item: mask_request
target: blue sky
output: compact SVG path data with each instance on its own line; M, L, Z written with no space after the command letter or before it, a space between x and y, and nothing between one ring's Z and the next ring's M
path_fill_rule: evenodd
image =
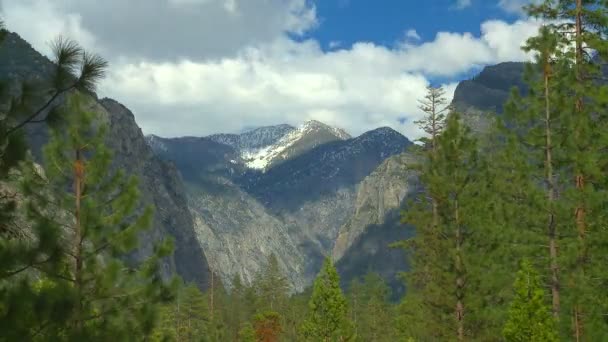
M424 1L402 0L332 0L332 1L315 1L319 23L319 27L296 39L305 39L310 38L318 40L324 50L329 51L338 48L349 48L358 42L367 41L390 48L394 48L407 37L407 31L414 32L421 38L419 42L432 41L438 32L469 32L476 36L481 36L480 23L489 20L498 20L511 23L521 19L521 13L512 11L522 1L502 2L483 0L446 0L430 0ZM468 70L445 77L430 76L429 80L434 85L470 78L477 74L484 66L473 66Z
M512 22L518 19L518 15L506 11L500 7L498 2L489 0L472 0L470 5L464 8L458 8L457 1L453 0L425 0L421 1L405 0L329 0L316 2L317 13L320 23L319 28L310 32L309 36L319 40L324 49L328 49L331 42L341 42L345 48L358 41L370 41L384 46L391 47L401 40L409 29L415 29L423 40L432 40L438 31L459 32L470 32L477 36L480 36L480 24L489 19L496 19Z
M89 51L99 54L110 61L110 68L98 91L99 95L112 97L131 109L144 132L166 137L187 135L200 136L221 132L238 132L247 127L287 123L295 126L312 119L345 129L354 135L382 126L392 127L413 140L422 134L412 122L422 117L417 105L429 84L443 86L450 98L459 81L472 76L485 66L507 61L523 61L531 58L519 49L525 40L536 33L539 23L523 15L519 10L522 4L537 0L162 0L0 0L0 13L9 29L17 32L41 52L50 55L48 42L59 35L74 39Z

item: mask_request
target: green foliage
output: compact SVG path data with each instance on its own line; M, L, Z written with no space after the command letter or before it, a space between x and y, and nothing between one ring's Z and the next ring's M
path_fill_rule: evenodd
M37 232L36 238L46 239L50 227L54 227L50 241L56 262L48 263L43 260L30 266L35 270L22 278L24 288L39 294L44 293L49 308L43 317L36 317L28 322L29 327L16 325L10 331L24 330L22 336L37 336L41 339L66 340L132 340L134 334L143 338L151 333L156 317L157 303L170 299L172 291L160 278L159 261L173 250L170 241L157 245L151 257L136 264L128 265L121 260L136 247L138 234L149 227L152 212L150 208L139 210L136 178L125 178L120 170L116 172L110 171L111 154L104 144L105 125L96 120L95 114L87 110L87 104L82 96L70 96L66 109L66 126L53 130L50 142L44 149L46 174L31 166L25 171L21 184L23 194L27 199L27 213L34 226L46 227ZM12 315L10 305L6 319L17 320L20 316ZM35 278L41 280L29 286ZM48 303L48 297L56 300ZM32 293L26 293L21 296L27 297Z
M357 279L352 282L348 298L349 300L349 318L353 322L356 335L358 341L395 341L395 336L393 316L395 312L392 306L389 302L390 288L378 274L374 273L368 273L363 279L362 283Z
M238 341L243 342L257 342L255 331L252 324L248 322L243 325L243 326L240 330L238 336Z
M305 340L310 341L346 341L350 340L354 337L352 324L349 320L347 314L347 302L339 285L340 283L338 274L331 260L332 259L326 258L320 272L314 282L312 295L309 302L309 312L308 317L302 326L302 335Z
M284 309L290 286L288 281L282 272L279 266L278 260L274 254L271 254L268 258L266 266L257 277L255 284L258 296L260 300L259 304L261 308L280 312Z
M209 335L209 313L208 300L200 290L193 284L180 287L177 291L174 302L163 306L160 310L161 313L159 323L153 334L155 340L161 341L166 339L180 341L200 341L201 337Z
M419 312L409 323L420 327L419 332L425 332L430 339L451 339L462 333L470 338L495 333L499 326L499 319L486 309L494 307L489 302L501 298L485 297L491 293L497 294L494 281L486 276L485 270L497 260L493 258L494 242L490 232L499 231L487 215L491 212L487 199L490 195L485 184L485 162L479 157L479 148L469 129L462 124L457 113L450 113L444 130L437 138L436 149L428 149L422 152L419 166L421 183L426 191L411 202L403 214L403 222L416 226L416 236L403 243L409 254L412 271L407 275L408 289L406 297L407 305L402 308L404 314L416 312L410 305L415 305Z
M523 260L521 264L521 268L518 272L514 285L515 295L511 303L508 313L508 318L503 330L503 335L507 341L528 342L542 342L558 341L555 322L551 315L549 307L546 303L546 292L543 288L539 275L528 260Z

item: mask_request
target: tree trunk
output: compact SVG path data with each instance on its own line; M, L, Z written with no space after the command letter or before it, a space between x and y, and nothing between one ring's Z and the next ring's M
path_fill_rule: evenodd
M551 281L552 303L553 314L556 319L559 319L560 301L560 291L558 274L559 270L557 258L557 231L554 212L555 192L555 186L552 161L552 151L551 122L549 81L551 70L550 71L549 61L545 61L544 73L545 107L545 131L546 143L545 147L546 157L545 162L547 189L547 198L549 211L548 218L548 226L550 257Z
M210 301L210 317L213 322L214 314L214 273L212 270L211 275L211 282Z
M82 159L81 149L76 149L75 153L74 170L74 183L75 205L74 217L75 217L73 249L74 257L74 273L75 287L77 294L77 301L75 311L75 327L77 334L81 334L83 327L84 314L83 311L83 281L82 277L83 267L83 257L82 242L83 244L81 221L81 204L84 181L84 163Z
M582 0L576 0L575 28L576 48L576 61L575 70L576 82L580 85L584 82L582 71L584 54L582 37L583 31L582 15L583 9ZM583 203L579 203L575 211L575 220L578 233L579 245L578 267L580 272L584 271L583 267L586 259L586 243L585 239L586 233L586 224L585 219L586 211ZM574 332L576 341L580 341L582 334L582 320L581 309L578 303L574 307L574 313L575 330ZM579 169L575 178L575 185L577 190L583 192L585 184L585 176ZM576 115L583 115L583 99L581 94L577 94L575 101L575 105ZM575 132L575 136L580 137L581 132Z
M457 274L456 285L457 302L456 305L457 331L457 335L458 341L464 341L465 334L464 333L464 319L465 309L463 299L463 289L464 285L462 260L461 256L462 240L462 235L459 217L459 206L458 199L455 199L455 205L454 214L456 229L456 261L455 266Z

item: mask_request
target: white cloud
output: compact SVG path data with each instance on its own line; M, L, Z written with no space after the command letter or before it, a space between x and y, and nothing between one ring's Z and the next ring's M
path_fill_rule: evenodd
M484 40L488 47L494 51L495 59L505 61L512 60L524 60L529 56L521 50L521 46L525 43L526 39L536 33L541 25L539 21L530 19L528 20L520 20L510 24L497 20L492 20L484 22L481 26L482 35Z
M525 14L523 8L523 7L532 3L539 4L544 0L499 0L498 6L503 10L508 13L523 15Z
M464 9L471 6L472 4L472 0L457 0L456 3L455 7L458 9Z
M199 54L198 45L188 41L193 50L184 50L186 45L165 40L155 36L155 31L141 33L140 25L122 26L126 38L141 35L141 39L167 54L175 53L177 57L163 57L157 52L152 52L132 41L132 51L128 45L113 44L108 33L96 26L86 26L85 14L63 10L60 4L74 4L74 0L56 0L52 7L49 0L0 0L9 28L17 31L37 48L60 32L69 32L82 42L109 57L112 63L108 77L100 87L100 96L111 96L133 110L143 131L163 136L204 135L219 132L239 131L244 127L283 123L298 124L307 119L315 119L344 128L355 134L381 126L391 126L413 139L421 135L412 122L421 116L416 103L423 95L431 77L441 77L452 81L445 87L450 98L455 88L454 77L482 65L529 58L518 49L525 39L536 32L537 24L526 19L510 24L499 21L488 21L482 24L480 38L468 33L439 32L432 41L409 43L420 38L415 30L406 31L404 41L396 49L365 42L354 43L351 47L323 51L316 40L295 41L287 37L286 32L301 33L317 25L316 13L306 0L279 0L288 7L281 9L281 13L291 13L292 18L259 12L257 8L248 7L254 0L232 0L236 14L223 7L228 0L169 0L183 12L202 6L219 6L215 22L232 20L245 28L233 28L235 34L218 35L230 49L205 55ZM251 12L268 20L281 20L264 30L252 29L247 33ZM202 36L200 45L213 47L219 39ZM278 0L255 0L259 3L279 3ZM187 32L185 38L176 33L174 39L190 39ZM100 2L81 0L89 6ZM121 4L115 0L105 0L117 6ZM105 5L97 5L102 13ZM405 124L398 122L405 117Z
M89 47L94 47L96 44L96 39L92 33L83 28L81 15L73 12L65 12L61 15L58 15L58 9L54 3L44 0L23 0L18 2L11 2L3 1L1 4L2 12L2 16L8 29L16 31L24 37L27 37L29 43L41 52L49 56L51 52L49 43L59 35L71 38L79 42L82 46Z

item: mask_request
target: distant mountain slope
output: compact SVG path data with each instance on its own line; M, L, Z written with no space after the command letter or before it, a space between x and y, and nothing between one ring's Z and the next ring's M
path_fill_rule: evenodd
M186 181L195 181L203 177L210 175L219 175L230 177L234 173L240 173L244 172L244 166L240 156L240 152L231 146L217 142L208 138L186 137L176 138L163 138L153 135L147 135L146 140L158 156L173 162L177 167Z
M511 89L515 87L519 88L522 93L528 91L523 81L523 75L525 67L525 63L521 62L506 62L495 65L486 67L476 76L469 80L465 80L459 83L455 91L452 104L458 111L464 114L462 117L465 123L469 126L476 132L486 132L490 127L496 115L500 115L503 111L503 107L510 95Z
M240 181L246 190L268 206L276 209L297 210L299 205L306 201L313 200L326 194L334 192L339 189L354 186L373 171L381 162L392 155L402 152L412 143L401 134L388 127L383 127L365 133L358 137L346 140L333 141L319 146L263 173L248 173Z
M472 107L484 111L492 111L498 113L502 113L504 103L506 102L513 87L517 87L525 92L526 88L523 79L525 64L520 62L506 62L495 65L486 67L476 76L470 80L465 80L459 83L455 91L452 103L458 110L465 110Z

